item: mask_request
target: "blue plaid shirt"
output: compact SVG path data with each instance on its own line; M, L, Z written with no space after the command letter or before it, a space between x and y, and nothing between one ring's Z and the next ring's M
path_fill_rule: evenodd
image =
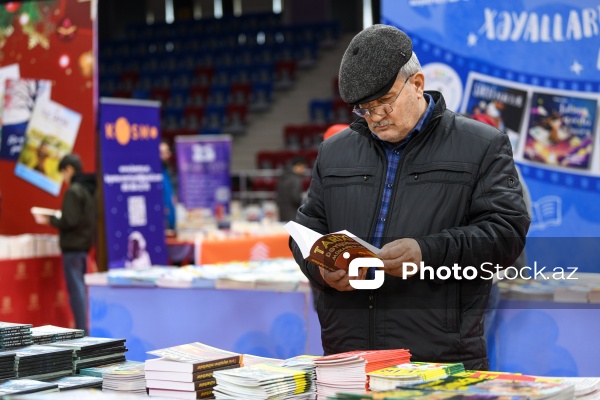
M396 145L381 140L375 134L371 132L374 138L381 143L386 155L387 163L387 170L383 194L372 244L377 247L381 247L385 225L394 184L395 178L400 160L407 145L411 139L427 125L432 116L435 103L429 94L425 93L424 96L428 102L428 106L425 112L414 128L410 132L400 144ZM371 268L368 273L373 273Z

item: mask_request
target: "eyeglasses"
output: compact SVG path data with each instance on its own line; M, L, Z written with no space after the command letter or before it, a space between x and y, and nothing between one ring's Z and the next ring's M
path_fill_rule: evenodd
M385 116L393 111L392 105L397 99L402 92L408 81L414 74L406 78L401 89L396 97L389 103L385 104L381 104L370 108L366 108L354 107L353 112L360 117L364 117L368 116L370 117L374 114L381 116Z

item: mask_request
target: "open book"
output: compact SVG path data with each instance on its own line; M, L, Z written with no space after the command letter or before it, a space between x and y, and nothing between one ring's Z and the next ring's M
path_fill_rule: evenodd
M32 214L44 215L49 216L55 216L58 218L60 218L62 214L60 210L51 209L47 208L39 207L32 207L30 211L31 211Z
M353 259L361 257L366 257L377 258L380 249L368 243L345 230L329 234L323 235L293 221L289 221L284 227L299 247L304 258L320 267L333 272L339 269L348 270L348 266Z
M30 210L33 216L37 223L44 223L44 220L39 218L39 216L45 216L50 217L54 216L59 219L61 218L62 214L60 210L51 209L47 208L39 207L32 207Z

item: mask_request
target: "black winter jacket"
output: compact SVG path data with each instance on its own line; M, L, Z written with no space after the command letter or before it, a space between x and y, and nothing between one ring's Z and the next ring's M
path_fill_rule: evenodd
M408 143L398 167L388 213L382 245L400 238L415 238L420 245L424 263L434 268L452 265L481 267L484 262L510 266L522 251L530 221L525 207L508 137L496 129L446 110L444 100L440 92L428 92L436 102L430 123ZM324 282L316 266L303 260L297 245L290 239L290 246L298 263L317 291L317 310L321 326L323 347L326 354L355 350L405 348L411 351L413 361L463 362L467 369L488 369L488 363L483 331L483 317L492 280L475 279L421 280L418 276L406 280L386 274L383 286L375 290L336 291ZM307 197L297 214L297 222L321 233L335 232L345 229L368 241L372 240L381 201L387 166L385 154L377 140L373 138L364 119L358 119L347 129L321 144Z
M59 244L62 251L82 251L86 252L90 250L96 237L96 221L97 213L95 193L96 189L96 179L94 174L75 174L70 184L65 193L61 210L62 214L61 218L51 217L50 224L59 229Z

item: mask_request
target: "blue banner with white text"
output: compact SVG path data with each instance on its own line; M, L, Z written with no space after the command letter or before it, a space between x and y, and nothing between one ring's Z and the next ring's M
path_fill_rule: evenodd
M160 133L160 108L157 102L135 101L124 99L100 99L100 136L104 207L107 237L106 236L108 268L120 268L141 269L154 265L164 265L167 261L167 255L164 230L164 214L162 196L163 177L159 155Z
M529 238L564 237L600 237L600 214L596 211L600 200L600 153L598 113L600 102L600 0L509 0L500 2L483 0L381 0L381 21L404 30L413 39L413 49L422 64L426 79L426 89L442 91L448 108L499 128L509 135L515 159L531 194L533 212ZM545 258L544 241L528 240L528 260ZM555 262L572 260L572 250L552 251L558 258ZM600 272L600 265L595 262L584 262L580 272Z

